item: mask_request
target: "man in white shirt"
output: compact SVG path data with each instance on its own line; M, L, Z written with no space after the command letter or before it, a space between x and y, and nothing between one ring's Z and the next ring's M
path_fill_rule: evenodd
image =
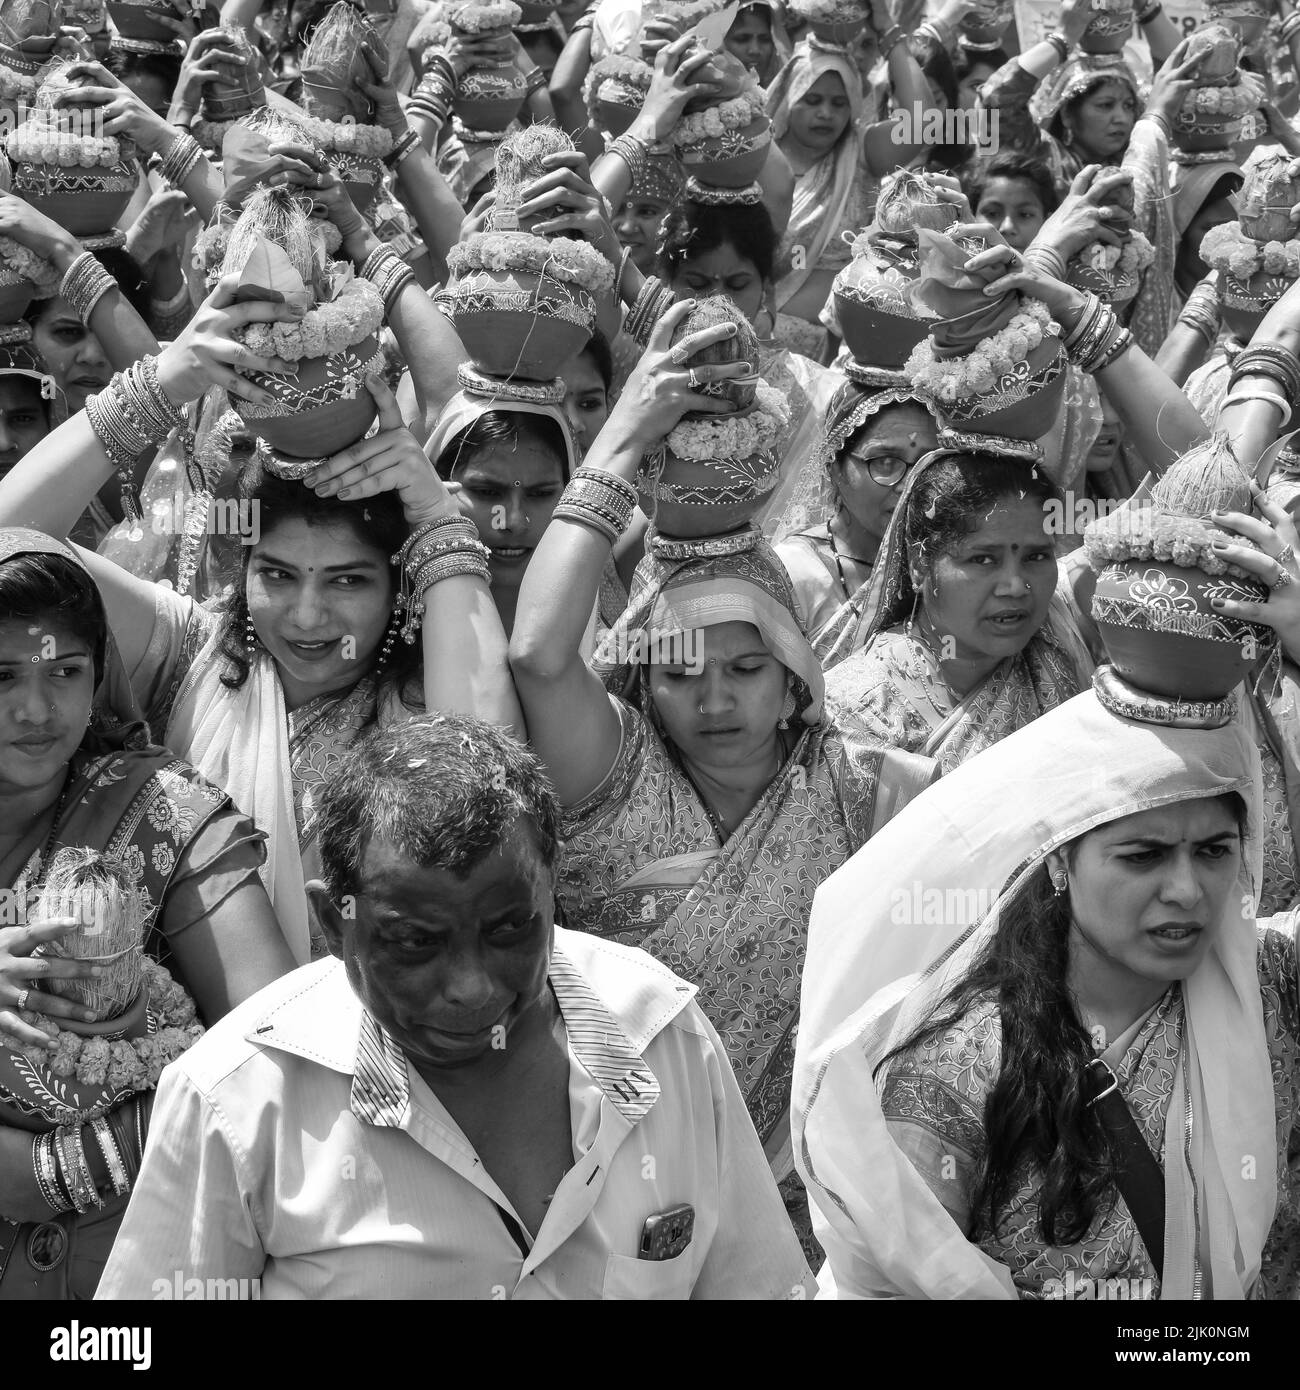
M97 1295L101 1298L229 1296L231 1290L265 1298L803 1298L814 1286L717 1035L693 1000L695 990L643 952L552 926L559 809L534 759L500 729L475 721L434 715L372 734L350 748L318 805L318 835L327 884L309 885L335 958L298 969L230 1013L163 1075L141 1173Z

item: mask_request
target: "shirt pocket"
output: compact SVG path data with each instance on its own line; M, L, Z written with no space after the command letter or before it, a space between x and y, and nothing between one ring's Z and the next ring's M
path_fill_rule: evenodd
M694 1276L692 1259L693 1249L689 1248L671 1260L653 1261L612 1254L607 1259L602 1290L603 1300L689 1300L693 1286Z

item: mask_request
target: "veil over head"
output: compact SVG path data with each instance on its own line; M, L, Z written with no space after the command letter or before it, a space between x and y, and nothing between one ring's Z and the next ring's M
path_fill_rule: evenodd
M889 1135L872 1071L968 973L996 930L1000 911L1051 851L1106 823L1157 807L1236 792L1248 807L1240 876L1204 961L1184 983L1186 1047L1165 1127L1166 1241L1162 1298L1191 1297L1197 1226L1215 1298L1245 1298L1256 1280L1276 1203L1274 1098L1258 980L1253 902L1261 884L1262 800L1258 749L1237 722L1215 730L1166 728L1119 718L1088 690L958 767L910 804L818 889L812 912L793 1094L794 1155L815 1206L815 1222L842 1296L995 1299L1015 1295L1009 1271L970 1243ZM943 922L899 925L896 894L912 895L918 883L944 901ZM1243 1154L1271 1155L1244 1177ZM1183 1132L1188 1103L1194 1112L1190 1133Z

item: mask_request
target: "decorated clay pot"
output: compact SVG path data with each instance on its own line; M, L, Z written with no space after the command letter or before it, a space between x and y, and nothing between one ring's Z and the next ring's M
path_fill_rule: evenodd
M763 452L738 460L684 460L663 448L644 460L636 481L640 506L661 534L689 539L724 534L747 525L776 486L779 476L779 462L775 453Z
M844 340L856 360L886 369L901 370L915 346L927 337L932 320L918 318L907 296L908 287L915 274L915 260L908 275L906 266L890 265L879 256L860 256L837 274L833 286L836 309Z
M556 11L556 5L549 3L538 3L534 0L530 4L529 0L516 0L520 7L521 15L517 28L521 26L539 25L547 23Z
M113 227L124 212L137 188L137 174L132 166L123 162L110 169L85 169L14 162L13 191L76 237L92 235Z
M56 1076L45 1066L32 1064L24 1055L0 1049L0 1114L6 1124L32 1132L45 1132L57 1126L106 1112L132 1093L132 1087L113 1088L104 1083L92 1084L79 1081L75 1075L66 1077ZM148 993L141 989L132 1005L117 1017L98 1023L76 1022L76 1032L83 1037L101 1037L110 1041L125 1037L139 1038L148 1030Z
M579 286L530 272L474 270L459 278L438 296L437 302L447 312L467 352L480 371L493 377L518 377L532 381L553 381L560 366L587 346L596 320L597 307L594 298Z
M1112 305L1126 303L1136 295L1141 281L1141 273L1134 271L1123 273L1118 269L1108 270L1086 264L1075 258L1068 267L1067 283L1080 290L1095 294L1105 303Z
M944 401L937 406L948 425L957 429L1029 440L1039 439L1052 428L1058 414L1066 380L1066 360L1058 337L1045 335L1038 345L1030 350L1025 358L997 380L993 391L961 398L953 402ZM979 318L985 310L974 310L972 317Z
M1217 3L1213 0L1207 0L1206 8L1208 19L1218 23L1230 23L1239 32L1243 46L1249 48L1254 46L1262 36L1267 25L1269 12L1268 0L1226 0L1222 3Z
M383 187L383 167L379 159L331 150L328 157L337 174L344 184L351 199L358 211L364 214Z
M759 115L744 130L730 131L719 137L710 137L700 142L676 147L677 158L685 173L707 186L736 189L746 188L756 181L766 162L771 142L771 123L765 115Z
M1132 0L1093 0L1091 19L1080 41L1082 51L1093 54L1111 54L1120 52L1132 32L1134 19L1134 9Z
M644 102L646 93L634 84L621 78L611 77L600 82L593 105L598 126L615 138L628 130L639 113Z
M527 95L527 81L514 65L499 65L494 67L471 70L460 80L453 108L456 115L468 130L496 133L504 132L516 116Z
M1226 150L1241 137L1243 119L1198 111L1192 106L1195 92L1188 93L1183 106L1174 120L1174 143L1183 150L1192 153Z
M842 47L847 46L861 35L867 22L865 14L861 20L844 21L810 20L807 26L810 32L825 43Z
M279 453L302 459L329 457L361 439L377 416L377 408L363 381L367 373L382 371L383 361L375 336L326 358L303 359L295 376L248 374L253 381L277 397L271 406L231 398L235 408L251 430Z
M1248 342L1268 311L1293 283L1282 275L1271 275L1260 269L1244 283L1228 271L1220 271L1218 293L1224 323L1239 340Z
M1268 598L1264 586L1256 580L1227 575L1211 576L1201 570L1153 560L1127 560L1110 563L1098 576L1091 611L1113 666L1122 678L1143 690L1185 700L1221 700L1237 687L1266 652L1266 628L1216 612L1211 605L1214 598L1257 603Z
M1013 17L1014 7L1010 0L979 0L977 7L960 22L961 33L971 46L988 48L997 47Z
M159 22L160 17L177 18L177 9L166 0L108 0L107 12L119 34L126 39L171 42L176 40L176 31Z

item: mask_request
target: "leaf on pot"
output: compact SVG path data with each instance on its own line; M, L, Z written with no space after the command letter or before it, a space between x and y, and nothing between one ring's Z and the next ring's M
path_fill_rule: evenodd
M310 310L314 302L311 292L283 250L263 237L255 235L239 274L235 300L266 300L296 305Z

